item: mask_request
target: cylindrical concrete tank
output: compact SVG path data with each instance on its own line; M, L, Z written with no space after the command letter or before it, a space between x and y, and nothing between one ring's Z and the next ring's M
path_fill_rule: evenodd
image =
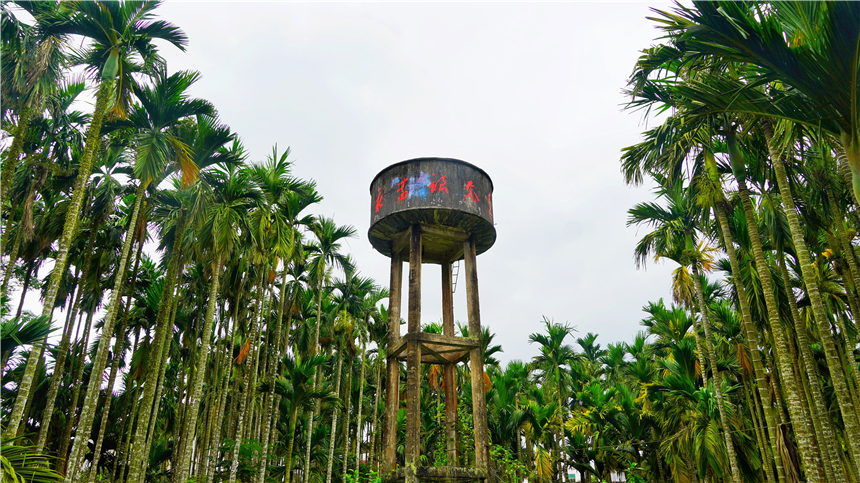
M412 225L419 224L428 228L424 249L424 261L431 263L440 263L461 257L463 253L456 253L463 243L457 243L458 236L474 237L477 254L483 253L495 243L496 235L493 220L492 182L487 174L478 167L460 160L445 158L418 158L393 164L380 172L374 179L370 187L371 201L371 223L369 231L369 240L375 249L386 256L391 256L392 244L397 242L396 238Z

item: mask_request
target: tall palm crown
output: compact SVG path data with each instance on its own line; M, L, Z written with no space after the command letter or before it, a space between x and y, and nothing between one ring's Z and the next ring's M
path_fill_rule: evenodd
M544 321L547 334L539 333L534 333L529 336L529 342L539 344L540 355L534 357L533 361L536 368L544 372L544 378L553 378L558 390L562 392L561 382L565 371L565 367L574 363L577 357L573 347L565 342L575 329L571 326L555 323L545 318Z
M89 72L103 81L117 81L114 91L114 102L109 116L120 118L124 117L131 103L130 95L134 86L134 80L130 74L134 71L154 72L164 67L164 60L158 53L152 39L163 39L184 51L189 41L182 30L167 21L154 19L154 11L161 5L161 1L151 1L99 2L82 1L75 4L77 13L70 21L68 33L83 36L92 40L92 44L77 56L77 62L86 65Z
M247 214L255 208L260 201L261 195L258 189L253 183L249 172L234 166L225 166L209 171L201 177L212 190L202 193L196 203L201 207L194 210L202 215L198 220L200 239L203 245L225 261L240 240L240 233L248 233Z
M341 251L341 244L344 239L354 237L356 232L355 228L351 226L338 226L333 219L320 216L310 228L317 240L316 244L312 246L311 250L314 254L308 268L311 275L312 283L322 284L328 268L335 266L343 268L351 266L350 260Z
M774 2L767 8L758 8L747 2L702 1L689 8L677 5L673 12L658 12L662 28L667 31L684 62L697 62L705 56L715 60L718 67L727 62L740 63L744 68L733 70L734 76L725 75L723 69L717 69L694 81L678 85L673 91L689 100L688 105L695 112L731 112L797 122L834 137L845 153L853 174L856 197L860 196L860 69L860 21L860 5L855 2Z
M3 97L6 102L17 100L24 103L37 103L54 91L64 73L63 68L68 64L64 51L67 35L64 31L64 23L68 21L70 10L66 4L53 0L48 1L16 1L15 5L30 14L35 22L31 25L27 25L17 20L16 16L4 4L2 19L2 71L3 75L2 86ZM10 107L4 105L4 110Z
M187 89L201 77L198 72L186 71L178 72L169 76L163 71L159 71L152 85L139 86L134 89L139 104L134 105L129 113L127 121L118 123L118 125L131 127L134 131L134 144L137 148L133 172L136 178L145 186L152 182L162 180L169 162L173 161L182 174L182 184L187 187L196 179L199 168L195 163L193 149L171 129L182 120L194 116L214 114L214 108L208 101L188 98Z
M645 224L654 227L653 231L642 237L635 248L634 255L637 267L644 266L650 257L671 259L684 266L701 262L702 258L696 243L698 228L703 217L708 213L697 204L691 186L683 186L681 182L669 183L667 179L657 176L657 180L661 185L656 188L657 196L665 200L665 207L653 202L640 203L629 210L628 225Z

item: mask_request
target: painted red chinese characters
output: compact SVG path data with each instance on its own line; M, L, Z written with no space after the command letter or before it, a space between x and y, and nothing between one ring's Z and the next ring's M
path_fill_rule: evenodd
M402 201L408 198L409 194L409 192L406 188L406 184L408 180L408 178L404 178L397 186L398 186L397 192L401 194L398 198L398 201Z
M439 179L431 183L430 184L430 189L431 193L435 193L437 191L440 193L444 191L447 195L448 191L446 185L446 176L442 175ZM435 177L435 174L431 175Z
M491 193L488 193L487 196L488 203L489 209L489 214L492 219L493 216L492 208Z
M465 195L464 199L468 199L474 202L479 202L480 200L476 194L474 192L474 185L472 180L468 181L464 188L464 189L468 191L469 192Z
M383 206L382 201L383 195L380 187L378 190L377 198L376 196L375 212L378 213L381 207Z

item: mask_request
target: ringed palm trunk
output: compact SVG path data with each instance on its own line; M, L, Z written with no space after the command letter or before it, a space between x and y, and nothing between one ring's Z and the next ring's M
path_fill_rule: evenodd
M134 430L133 441L126 482L131 483L137 483L142 481L145 474L145 458L149 451L146 441L151 419L151 413L162 365L166 364L162 357L168 332L172 330L172 325L168 324L174 296L174 291L179 263L182 235L184 231L184 225L180 220L181 226L175 238L170 261L166 275L156 321L155 335L151 347L150 360L145 379L143 395L139 404L139 412L137 424Z
M765 429L762 421L757 398L754 392L751 385L747 385L746 379L742 375L742 380L746 405L749 413L749 418L752 422L756 433L756 441L758 445L763 464L758 473L760 477L765 481L776 481L773 471L773 467L766 463L770 457L769 454L770 444L764 434Z
M41 170L41 175L37 175L28 185L28 192L24 204L24 214L19 222L19 226L14 240L2 285L0 288L0 296L7 296L8 284L17 261L20 249L24 241L29 241L33 236L27 236L27 231L32 228L32 213L36 190L43 185L46 180L48 172L47 170ZM5 240L3 246L0 246L0 253L5 253ZM6 234L4 230L4 239ZM27 213L31 214L28 217Z
M99 381L98 385L91 383L87 390L75 439L69 461L73 463L66 475L66 483L73 483L77 476L79 460L82 456L82 449L87 444L92 428L96 404L101 389L100 384L105 368L110 342L110 337L101 337L92 370L91 381ZM136 190L134 207L129 225L129 229L124 242L117 274L103 325L102 334L112 334L122 299L124 283L129 261L132 243L135 238L137 222L145 192L145 186L142 182Z
M719 412L729 461L732 474L732 479L734 483L741 483L741 476L737 464L737 459L729 428L729 424L725 409L725 403L722 391L722 377L717 365L717 358L714 348L707 308L704 298L701 280L697 266L693 264L692 268L697 297L709 356L717 402Z
M142 240L138 245L134 268L133 267L128 295L122 319L116 331L116 340L113 353L114 355L107 387L105 401L102 412L103 414L95 446L88 483L94 483L98 469L98 465L100 458L101 450L105 434L107 430L108 417L112 401L112 394L120 363L123 357L125 343L124 336L136 284L136 276L138 271L143 245Z
M337 425L338 421L339 411L335 410L332 413L332 419L327 467L326 474L325 483L331 483L331 479L334 459L333 460L335 446ZM341 351L340 357L338 357L337 371L335 388L335 396L339 398L340 396L340 392L342 369L342 364L344 355Z
M270 348L269 351L273 354L269 357L267 373L267 380L274 382L275 378L275 371L281 356L279 352L281 348L283 313L287 288L287 274L285 265L280 296L278 313L276 321L275 336L271 338ZM276 397L273 384L272 383L266 397L266 407L264 411L265 416L263 424L262 449L260 466L258 470L258 483L264 483L268 454L268 449L270 437L270 433L274 433L272 427L273 423L274 409ZM272 288L272 295L274 292L274 288Z
M767 122L763 127L790 231L804 281L813 311L814 320L818 328L822 346L830 373L839 408L843 419L848 446L854 463L860 461L860 425L848 387L842 364L838 354L830 325L830 319L826 312L820 291L815 270L811 262L808 249L798 217L781 154L776 146L771 125ZM854 467L855 474L859 469Z
M69 417L65 427L60 446L59 454L65 457L68 455L68 443L71 437L72 430L79 415L77 411L84 370L86 354L86 349L88 346L90 330L95 309L92 307L88 313L84 328L84 332L78 340L82 339L81 350L79 357L75 362L76 365L73 380L73 391L71 401L71 406L69 412ZM68 466L68 459L65 459L63 464Z
M806 325L802 318L795 298L790 288L790 277L785 264L784 254L780 254L778 265L783 282L787 288L789 305L794 322L798 351L800 355L799 362L807 376L805 381L810 393L810 399L813 405L810 410L813 427L819 437L819 448L822 452L822 457L827 459L824 466L828 480L836 482L845 481L839 458L833 448L837 440L828 408L818 380L818 371L810 347ZM841 444L839 449L841 453Z
M858 290L858 283L860 283L860 269L855 258L852 246L844 229L841 214L838 219L838 231L837 235L843 251L844 257L848 263L850 276L855 295L854 300L860 307L860 290ZM853 374L855 385L860 386L860 370L854 361L852 348L857 347L856 339L846 327L840 327L844 336L846 345L846 356L849 358L850 368L845 374ZM831 194L829 197L834 216L840 213L836 205L835 199ZM852 314L856 320L860 315L860 309L858 309L856 314Z
M18 124L13 141L6 154L6 158L3 163L2 170L0 174L0 203L4 202L7 198L13 179L14 173L19 161L19 157L22 151L23 145L30 122L32 109L29 101L22 108L19 114ZM3 244L0 249L5 248L6 238L4 233L3 240Z
M36 445L36 450L39 454L45 446L51 422L51 418L47 415L52 415L54 410L56 400L62 380L62 373L56 372L64 370L70 343L72 329L76 315L77 306L80 302L83 291L83 287L79 286L77 292L70 316L71 323L69 328L63 335L61 341L59 350L55 364L55 371L49 389L44 414L46 415L41 423ZM90 266L93 251L94 231L90 235L87 245L87 251L84 263L84 270L77 280L80 286L82 280L86 280L86 268Z
M160 356L160 368L157 381L155 388L154 403L148 410L150 412L149 421L153 422L149 425L146 440L144 446L148 452L152 445L157 427L155 423L161 414L161 405L163 401L162 395L165 385L166 371L167 367L173 340L168 334ZM174 326L176 315L180 298L178 292L173 295L166 325L171 331ZM144 464L148 465L148 460L145 454ZM144 465L144 479L147 467Z
M562 383L561 378L560 369L557 365L554 370L555 374L557 392L557 396L558 409L560 413L560 419L561 425L555 432L554 436L556 444L554 450L556 453L556 458L553 470L558 472L558 480L562 481L566 480L566 471L563 470L563 464L562 459L563 452L562 448L563 444L563 430L566 413L563 401L564 397L562 393Z
M8 285L16 263L18 259L19 250L22 244L23 236L23 228L19 225L10 255L7 267L2 284L0 288L0 297L5 297L8 293ZM8 221L6 228L3 234L5 236L8 231ZM4 253L1 250L0 253Z
M69 249L76 232L88 180L92 171L96 150L99 144L102 122L108 106L109 95L113 82L102 80L97 94L95 110L87 132L86 143L79 167L63 229L58 246L55 261L44 300L42 316L51 317L61 280L67 266ZM9 439L15 435L22 420L24 409L32 395L32 385L39 360L38 351L34 350L28 359L19 387L18 394L8 420L9 422L3 439Z
M346 481L347 477L348 466L349 437L350 416L352 388L352 377L353 369L352 365L353 361L348 360L346 369L347 373L347 377L345 391L345 411L344 434L343 464L342 467L342 481Z
M216 253L212 266L212 280L210 284L209 296L205 320L203 328L201 344L198 357L194 386L190 396L190 402L187 412L185 434L183 441L184 448L182 452L182 458L177 472L178 476L176 481L181 482L187 481L192 457L192 443L196 432L197 414L199 410L200 400L202 393L208 359L210 340L219 287L219 279L221 268L221 255Z
M783 383L784 392L789 408L799 446L801 459L807 469L807 478L810 483L824 481L818 471L820 458L817 445L813 438L810 421L804 418L800 409L801 399L797 392L801 386L791 364L787 362L791 360L787 339L779 314L779 307L776 301L773 283L768 263L765 259L755 215L744 176L736 174L739 194L741 198L753 251L756 266L766 304L768 320L773 337L779 375ZM778 398L774 398L774 402L778 404Z
M288 430L287 443L286 464L285 468L286 474L285 478L288 483L292 483L292 479L293 473L292 468L294 440L297 416L297 408L291 407Z
M253 390L250 386L251 373L253 369L251 362L258 336L259 320L262 316L260 312L257 317L253 317L251 325L251 332L248 339L251 353L245 360L246 367L244 372L243 381L243 389L246 393L242 396L239 396L238 418L236 424L235 438L231 461L229 477L229 483L235 483L238 473L240 445L245 431L245 425L247 418L245 417L246 409L249 399L249 393ZM258 285L262 294L263 290L265 270L260 270L260 280ZM263 302L261 299L260 303L261 307Z
M33 274L34 267L36 260L28 262L25 276L23 282L22 291L15 317L20 317L22 313L23 307L28 290L29 292L31 278ZM47 340L47 339L33 349L37 351L40 360L43 353L44 344L45 344ZM38 280L38 272L36 275Z
M305 459L305 465L303 475L303 482L308 483L309 479L309 475L311 447L311 436L313 432L314 418L315 412L319 412L319 400L316 400L309 414L309 418L307 434L307 443ZM322 280L319 284L317 299L316 323L314 341L311 350L313 355L317 354L319 343L319 338L321 319L322 285ZM315 391L317 387L317 371L314 367L314 376L312 389ZM325 274L325 266L323 263L319 273Z
M357 427L356 432L356 464L355 468L356 474L356 483L358 480L360 465L361 444L362 430L362 411L363 395L365 384L365 348L365 342L362 340L362 347L360 357L360 363L361 367L360 376L360 386L358 404L358 410L356 422Z
M123 395L122 420L118 433L118 437L116 443L116 453L112 463L111 476L112 481L117 479L117 471L120 460L128 458L124 458L127 440L126 434L126 428L129 422L133 422L136 412L136 403L129 409L129 402L132 394L136 394L135 385L133 380L129 380L129 386L126 387ZM137 327L135 331L134 343L132 347L132 354L136 353L138 347L140 334L140 327ZM135 403L139 400L136 397Z
M740 267L734 247L726 213L723 205L717 204L714 209L722 232L733 275L733 281L737 292L744 330L753 364L758 392L763 402L767 430L770 446L763 456L763 463L766 467L770 480L773 480L772 468L769 463L768 456L772 457L780 483L785 483L784 469L780 453L776 450L777 446L776 431L777 425L767 384L767 378L761 358L756 327L753 321L745 286L742 279Z
M216 462L218 458L220 449L222 428L224 424L224 416L227 403L227 397L230 381L232 369L232 349L235 336L228 338L226 337L228 330L225 321L224 334L224 341L225 345L224 352L222 359L222 378L223 382L219 398L218 410L215 419L215 424L211 441L210 456L206 463L206 472L204 478L204 482L209 481L209 477L214 475ZM235 322L234 324L234 333L235 331Z

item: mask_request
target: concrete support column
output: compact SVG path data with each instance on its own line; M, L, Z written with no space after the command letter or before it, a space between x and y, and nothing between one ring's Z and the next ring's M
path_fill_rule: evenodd
M470 357L475 444L476 448L476 459L475 466L479 469L488 470L489 455L485 392L483 377L483 348L481 343L471 350ZM464 245L465 272L467 308L470 337L480 342L482 336L476 260L475 238L471 237Z
M392 471L396 465L397 425L397 417L399 406L399 392L400 364L396 358L388 357L386 363L386 387L383 444L383 453L382 468L383 474ZM400 317L402 298L402 259L399 254L392 252L389 297L389 328L388 347L390 351L400 339Z

